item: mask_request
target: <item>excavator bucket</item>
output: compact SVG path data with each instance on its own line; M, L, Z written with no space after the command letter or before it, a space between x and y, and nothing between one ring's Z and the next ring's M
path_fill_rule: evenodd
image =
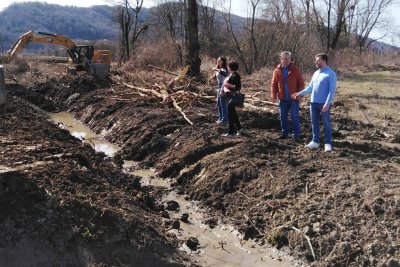
M106 80L109 76L110 68L110 64L104 63L100 63L91 61L87 61L89 62L86 62L86 67L89 73L95 78L99 80Z

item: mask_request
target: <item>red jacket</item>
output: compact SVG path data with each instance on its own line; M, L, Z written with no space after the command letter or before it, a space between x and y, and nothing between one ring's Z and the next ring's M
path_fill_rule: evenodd
M291 95L295 93L299 92L304 89L305 85L304 80L300 71L293 63L290 63L288 67L289 68L288 75L288 84L289 94ZM285 93L284 92L285 88L284 87L284 79L282 71L283 65L279 64L273 73L273 77L271 83L271 98L274 99L278 98L280 100L284 100Z

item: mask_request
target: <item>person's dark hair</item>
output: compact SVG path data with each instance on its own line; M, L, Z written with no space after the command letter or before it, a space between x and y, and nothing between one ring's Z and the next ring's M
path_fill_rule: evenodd
M222 65L220 67L226 70L227 70L227 61L226 57L222 56L221 56L218 58L222 61Z
M319 53L321 54L317 54L316 57L320 57L321 59L327 63L328 63L328 55L324 53Z
M236 71L239 69L239 65L236 61L232 60L228 62L228 66L231 70Z

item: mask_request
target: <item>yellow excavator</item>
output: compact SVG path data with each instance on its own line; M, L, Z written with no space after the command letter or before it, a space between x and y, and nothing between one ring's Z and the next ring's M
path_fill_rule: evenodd
M66 69L68 73L74 74L78 71L86 71L98 79L103 79L107 78L109 73L112 59L110 50L95 50L93 46L87 45L77 45L69 38L63 35L40 32L29 31L29 32L22 34L5 56L5 61L9 62L13 59L30 43L41 43L59 45L63 46L66 50L73 64L73 67L67 67Z

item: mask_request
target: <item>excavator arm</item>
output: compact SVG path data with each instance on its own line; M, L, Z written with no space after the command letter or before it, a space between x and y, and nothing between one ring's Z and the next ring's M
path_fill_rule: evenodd
M69 38L62 35L40 32L36 33L32 31L26 33L21 35L20 37L6 54L6 61L10 61L16 57L29 43L40 43L56 45L60 45L64 47L75 65L74 69L79 70L85 70L100 79L106 77L109 71L111 63L111 50L94 50L93 46L87 45L77 45Z
M29 31L21 36L7 53L8 60L12 60L14 58L31 42L35 43L39 43L59 45L65 47L69 55L75 63L77 56L78 58L77 51L77 47L75 43L69 38L62 35L58 35L40 32L36 34L32 31Z

